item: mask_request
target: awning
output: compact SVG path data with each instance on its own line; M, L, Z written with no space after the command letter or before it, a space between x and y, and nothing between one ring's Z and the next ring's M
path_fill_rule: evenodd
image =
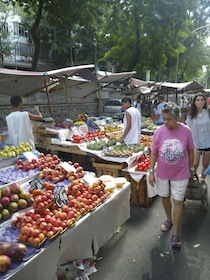
M88 70L95 67L92 63L89 65L85 65L70 67L43 72L37 72L16 70L12 70L4 68L0 68L0 94L8 95L10 96L14 95L18 95L22 97L26 97L34 94L38 92L45 91L48 93L53 92L51 93L60 94L64 89L64 85L67 94L71 97L78 98L85 98L85 97L109 84L122 80L129 78L136 73L135 71L131 72L113 73L108 73L104 72L104 75L97 78Z
M137 72L133 71L131 72L114 73L110 73L104 72L104 75L102 75L98 76L98 81L99 79L100 83L113 83L121 80L125 80L129 78Z
M36 72L28 71L12 70L4 68L0 68L0 94L8 95L12 96L13 95L18 95L22 97L26 97L34 94L41 91L47 87L58 83L59 79L77 74L84 69L92 68L96 67L92 64L90 65L84 65L78 66L59 69L53 70L46 72Z
M148 91L150 91L149 88L151 88L151 86L153 86L152 90L154 91L156 89L157 91L161 91L161 93L173 94L176 93L193 93L201 91L201 92L205 92L204 87L196 81L193 81L181 83L159 82L154 82L150 81L148 82L132 78L130 80L130 89L135 90L133 91L138 93L142 92L143 94L142 90L145 91L144 88L147 88L148 85Z
M142 86L147 86L148 84L148 82L141 80L133 78L131 78L130 81L130 86L129 84L130 89L133 89L138 88Z
M155 83L155 85L159 87L161 90L166 91L169 93L174 93L174 89L175 90L180 93L188 92L193 93L201 91L201 92L205 92L204 87L196 81L190 81L192 82L176 83L171 83L167 82L161 83Z
M88 95L98 90L99 88L98 81L93 82L83 79L80 77L69 77L65 79L60 79L58 83L57 83L55 87L49 88L49 93L52 94L61 95L65 93L66 94L70 97L78 99L80 99L84 98Z

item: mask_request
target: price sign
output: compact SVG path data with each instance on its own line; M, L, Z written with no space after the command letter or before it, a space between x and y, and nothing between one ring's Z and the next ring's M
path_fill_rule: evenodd
M33 180L29 182L31 188L33 189L37 189L44 190L44 188L41 182L38 178L37 178L33 179Z
M24 152L23 154L27 160L28 159L30 161L33 159L37 159L37 154L36 156L33 152L29 151L30 152Z
M54 186L53 191L55 202L59 209L60 208L64 205L67 205L68 203L68 198L66 193L65 186Z
M75 170L74 166L71 165L67 162L63 162L59 164L61 165L60 166L68 172L71 171L76 172L76 168Z

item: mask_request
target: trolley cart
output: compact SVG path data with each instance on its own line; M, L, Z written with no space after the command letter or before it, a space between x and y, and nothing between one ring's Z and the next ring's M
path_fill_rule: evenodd
M208 204L208 191L207 193L208 186L204 180L199 180L199 179L196 173L193 178L194 179L190 179L189 182L186 192L185 199L201 201L204 207L204 210L207 210Z

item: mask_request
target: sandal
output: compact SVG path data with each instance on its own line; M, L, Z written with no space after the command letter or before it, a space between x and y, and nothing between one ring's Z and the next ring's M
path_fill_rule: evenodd
M181 248L181 241L178 235L173 235L171 241L171 246L175 248Z
M171 228L173 225L172 221L168 220L167 220L161 225L160 230L163 232L168 232Z

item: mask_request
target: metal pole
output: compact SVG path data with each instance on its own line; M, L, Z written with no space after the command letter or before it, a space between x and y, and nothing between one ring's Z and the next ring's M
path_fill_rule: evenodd
M70 107L68 97L67 89L66 80L68 78L65 77L63 84L64 91L67 105L68 116L70 120Z
M50 117L53 118L51 104L49 96L48 87L47 83L46 76L44 76L44 81L46 92L47 98L49 109Z

